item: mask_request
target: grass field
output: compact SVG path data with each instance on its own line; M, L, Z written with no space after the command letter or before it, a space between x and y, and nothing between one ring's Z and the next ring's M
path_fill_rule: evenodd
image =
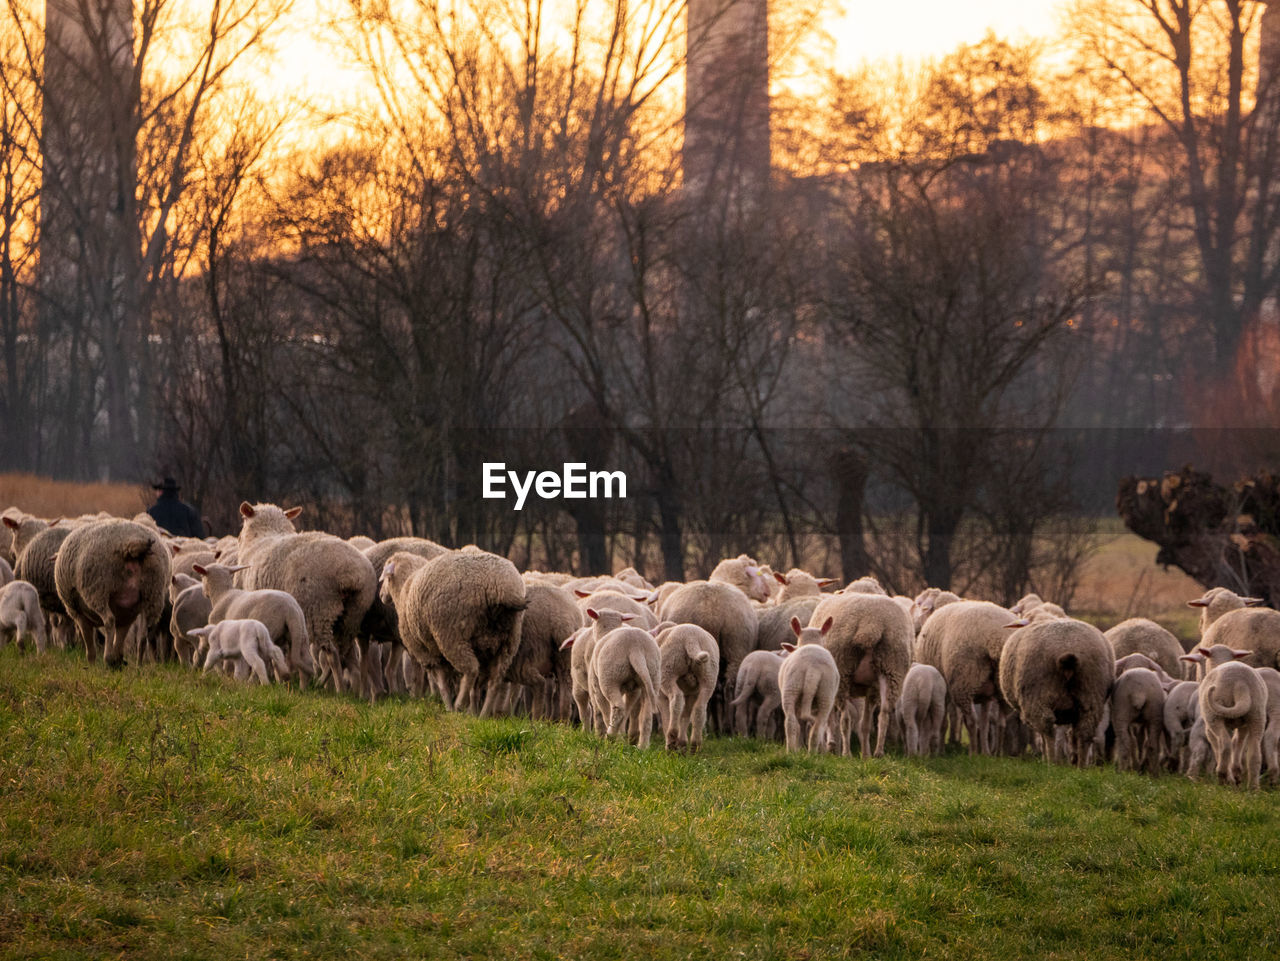
M435 703L392 700L373 706L319 693L243 686L169 667L109 673L70 654L29 655L0 650L0 956L7 958L810 958L1273 958L1280 954L1280 814L1275 795L1097 770L1082 772L1011 759L863 760L785 755L776 745L714 738L697 758L607 744L573 729L518 720L482 721L445 713Z
M105 510L122 517L131 517L149 506L155 495L149 488L128 484L82 483L55 480L30 474L0 473L0 511L12 505L40 517L71 517Z

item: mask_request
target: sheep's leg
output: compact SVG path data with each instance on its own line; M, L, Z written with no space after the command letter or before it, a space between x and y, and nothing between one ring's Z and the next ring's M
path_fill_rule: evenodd
M1275 785L1280 779L1280 724L1274 724L1267 727L1262 738L1261 745L1264 766L1267 772L1269 783Z
M878 680L878 692L879 719L875 751L874 756L878 758L884 756L889 724L895 704L889 700L889 680L887 676L882 674Z
M1260 778L1262 762L1262 747L1260 735L1255 731L1248 733L1247 738L1245 731L1240 731L1237 736L1242 743L1241 752L1243 763L1243 773L1242 784L1249 789L1257 791L1260 787Z
M756 736L763 739L771 739L776 737L777 730L776 719L776 712L780 710L782 706L780 695L769 694L764 697L756 714L755 729Z
M689 714L689 745L690 751L696 753L702 746L707 719L707 711L712 691L707 690L700 693L698 697L693 701Z
M1230 747L1230 737L1224 728L1219 730L1220 722L1206 720L1205 733L1215 757L1215 770L1219 779L1223 781L1229 780L1231 764Z
M904 741L904 749L907 756L918 756L919 752L920 733L919 726L914 710L903 713Z
M266 686L269 682L266 665L258 651L251 646L247 644L242 649L240 655L243 662L247 667L245 680L250 672L257 677L260 684ZM237 669L237 678L240 679L240 669L238 664Z
M678 750L684 732L681 727L685 711L685 696L677 684L673 684L666 701L665 710L664 726L667 750ZM662 693L658 695L661 700Z
M636 746L641 749L647 749L650 745L653 728L653 719L656 712L655 705L650 703L647 693L642 688L629 698L633 703L632 711L635 724L637 729Z
M787 752L797 752L801 749L802 737L802 729L800 719L793 713L788 713L784 712L785 717L784 726Z

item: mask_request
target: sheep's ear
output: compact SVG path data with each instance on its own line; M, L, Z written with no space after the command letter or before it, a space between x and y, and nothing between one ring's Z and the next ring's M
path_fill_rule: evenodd
M303 509L301 506L286 509L284 512L285 517L291 520L295 519L302 513Z
M395 562L389 559L384 565L382 572L382 578L385 578L394 574L395 570Z
M1197 652L1195 653L1185 654L1179 656L1179 660L1194 663L1203 663L1204 657Z
M778 572L773 572L774 577L778 583L785 586L788 582L786 576Z
M559 650L563 651L572 649L576 639L576 634L570 636L560 645Z
M796 645L789 642L783 642L782 645L783 652L790 653L796 650Z
M238 564L229 567L228 572L233 574L245 570L249 569L252 565L244 564Z
M802 626L798 618L793 616L790 621L790 626L793 633L799 638L802 628Z
M202 576L207 575L207 569L205 566L198 564L193 564L192 569L197 575Z
M175 542L169 542L168 545L173 556L177 556L181 551L181 545Z
M832 627L834 619L833 617L828 617L821 627L820 632L822 636L826 636Z
M1006 629L1018 629L1027 626L1031 622L1025 618L1020 618L1009 624L1005 625Z
M1203 608L1208 606L1208 602L1203 598L1198 599L1187 602L1187 606L1195 608Z
M20 527L20 522L11 516L3 516L3 522L5 526L15 530Z
M1246 658L1250 656L1254 653L1252 650L1237 650L1233 649L1232 652L1234 658L1238 660Z
M580 589L574 589L573 593L580 598L585 598L590 596L590 592L584 591Z
M1242 599L1246 606L1260 606L1265 604L1265 599L1254 597L1244 597Z
M817 578L817 583L820 589L827 587L838 582L835 578Z
M633 613L627 613L621 615L620 619L625 622L635 619L636 615Z
M647 602L649 595L647 592L641 592L628 595L632 600L639 602Z
M212 631L212 626L206 626L192 629L187 631L188 634L201 637L205 636Z
M1204 657L1210 657L1212 653L1211 649L1202 646L1197 649L1197 653L1198 653Z
M251 518L255 516L256 512L253 506L246 501L243 501L238 509L243 518Z
M594 609L588 608L586 612L589 617L593 620L599 620L600 614L596 611Z

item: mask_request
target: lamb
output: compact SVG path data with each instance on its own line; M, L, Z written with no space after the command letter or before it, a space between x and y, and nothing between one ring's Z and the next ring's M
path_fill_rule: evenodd
M738 589L749 599L763 604L769 600L771 593L770 584L762 573L760 565L747 555L743 554L736 558L721 560L713 570L708 580L713 583L720 583L733 586Z
M172 573L168 590L170 604L172 605L184 591L193 586L202 586L201 580L194 576L182 573Z
M69 534L58 551L54 567L54 579L59 600L74 622L90 662L96 659L95 627L102 627L106 635L105 663L111 668L124 664L124 640L134 622L140 620L144 631L153 628L162 616L170 574L170 556L159 535L148 527L126 520L103 520L78 527Z
M825 595L817 594L779 601L776 605L757 608L757 634L754 647L758 650L775 651L781 650L782 644L793 642L794 636L790 627L790 620L794 617L799 619L803 625L808 623L814 610Z
M713 636L720 652L719 676L711 709L718 731L728 731L728 720L726 706L734 697L733 687L742 661L757 645L757 614L747 596L737 588L725 583L709 581L695 581L672 592L660 611L660 619L679 624L697 624Z
M206 673L222 660L239 659L246 667L245 674L250 670L262 685L270 684L265 662L270 661L279 679L286 680L289 676L289 668L282 651L272 642L266 625L254 619L228 619L213 625L194 629L190 633L208 644L208 651L203 668ZM243 680L242 669L237 667L237 677Z
M383 568L384 596L394 603L405 648L427 670L438 669L444 660L462 676L453 708L458 711L470 706L473 692L485 692L479 715L487 717L494 713L501 683L517 652L527 603L525 583L511 561L471 546L428 560L405 553L395 553ZM395 575L399 566L406 566L407 576L402 580Z
M667 749L698 751L702 744L707 714L707 706L714 691L719 671L719 650L713 637L697 625L686 624L669 627L658 634L656 639L660 655L659 693L666 699L666 717L665 732Z
M1163 716L1166 749L1172 769L1178 773L1187 773L1189 763L1190 733L1199 715L1199 685L1194 681L1179 681L1166 695Z
M1014 617L1007 609L986 601L959 601L940 607L925 622L915 643L915 661L938 668L944 679L948 701L968 731L970 754L993 754L996 746L989 737L995 724L989 713L1000 709L999 670L1001 654L1008 637L1008 626Z
M632 593L606 589L587 592L579 588L574 590L580 611L585 612L589 608L598 610L604 608L622 611L633 614L637 623L647 630L657 626L658 618L644 602L645 598Z
M189 666L197 666L195 655L199 645L199 637L191 633L195 629L209 625L212 605L204 590L203 584L185 575L176 575L172 578L176 587L184 580L193 582L185 586L172 602L170 620L170 631L179 660Z
M604 711L596 709L600 699L598 690L593 690L592 659L596 643L608 632L635 618L634 614L621 612L607 608L599 611L590 608L585 612L592 623L580 629L562 643L560 651L569 650L573 699L578 710L579 720L584 729L591 728L603 736L605 725Z
M1234 649L1243 649L1251 652L1246 659L1246 663L1254 667L1280 667L1280 612L1267 608L1243 608L1228 611L1212 622L1202 636L1200 647L1209 648L1219 645Z
M733 732L741 736L752 734L750 710L753 701L758 701L754 731L756 736L762 738L772 738L776 730L776 713L781 710L781 695L778 679L785 653L782 649L753 651L744 658L737 673L735 687L737 693L731 705L735 710Z
M1104 635L1112 645L1117 660L1131 653L1142 653L1157 663L1166 674L1175 677L1183 677L1185 664L1179 660L1185 652L1181 644L1173 634L1157 623L1145 618L1131 618L1120 623L1107 630Z
M1077 765L1084 768L1089 762L1090 746L1103 716L1109 690L1114 679L1114 653L1110 644L1098 629L1084 622L1067 618L1052 618L1020 628L1010 636L1002 653L999 671L999 682L1001 693L1033 731L1041 735L1047 745L1055 744L1055 725L1069 725Z
M783 645L787 652L779 672L779 685L781 693L787 751L800 751L804 728L808 727L807 747L810 753L825 751L827 726L841 681L836 660L824 644L835 619L828 617L820 628L802 626L798 619L792 619L791 626L797 643Z
M211 606L206 623L215 625L225 620L253 619L265 625L273 643L287 652L291 670L299 673L303 682L316 674L316 666L307 631L304 613L296 599L285 591L261 589L251 591L233 587L233 578L236 573L245 569L246 565L228 566L212 563L207 566L196 564L192 570L202 579L203 592ZM193 597L192 606L199 606Z
M1218 644L1209 647L1202 646L1187 659L1202 658L1208 670L1200 684L1199 706L1207 737L1214 753L1218 777L1228 783L1240 783L1241 778L1251 790L1259 787L1262 757L1262 741L1266 722L1267 686L1258 671L1242 660L1252 653Z
M13 579L0 587L0 648L12 641L22 649L26 637L31 637L38 653L46 653L48 642L43 615L40 607L38 594L34 586L27 582Z
M525 591L528 604L522 625L519 646L506 675L507 682L528 686L535 696L531 713L534 717L567 719L569 715L572 689L571 672L571 652L561 652L562 643L582 627L583 617L572 595L561 587L526 583Z
M1259 598L1244 597L1226 588L1217 587L1207 590L1201 598L1187 602L1188 607L1201 608L1200 631L1202 639L1214 622L1229 612L1263 604L1263 600Z
M775 603L781 605L791 600L804 597L820 597L824 588L836 583L835 578L817 578L801 569L793 569L786 574L774 572L773 576L781 587L775 596Z
M922 756L942 753L942 729L945 716L946 684L941 671L930 665L915 662L910 668L903 682L902 691L895 708L895 719L903 731L904 750L907 756Z
M302 508L283 510L276 505L242 503L239 508L243 521L238 543L238 564L248 565L238 585L248 590L263 589L282 590L294 596L303 612L308 636L316 651L334 651L353 672L361 667L356 635L377 590L377 579L371 563L357 548L332 535L319 532L298 533L292 523ZM337 663L330 665L335 688L341 691L344 685ZM372 686L366 682L367 693L372 697Z
M1126 671L1116 677L1111 697L1111 724L1115 734L1115 753L1117 769L1135 771L1144 768L1150 774L1158 773L1162 750L1164 729L1165 689L1156 673L1148 668L1138 667Z
M1141 668L1147 669L1154 672L1166 690L1178 683L1178 679L1167 673L1161 665L1143 653L1132 653L1119 658L1115 661L1115 671L1117 678L1126 671Z
M8 541L4 543L5 549L3 559L16 567L17 561L25 548L36 535L59 522L57 519L51 522L33 516L5 514L1 519L10 536Z
M652 718L658 707L657 687L661 672L661 655L656 641L648 631L628 626L619 626L599 639L591 656L591 671L601 699L601 708L607 711L605 737L613 737L626 718L628 739L640 749L648 748L653 725Z
M808 626L821 628L830 618L834 624L824 636L824 645L831 651L839 670L838 702L842 707L855 698L866 697L858 732L864 758L872 753L869 749L872 704L870 695L875 695L880 713L874 756L882 757L894 706L912 659L913 630L907 615L889 596L881 594L845 594L824 598L814 610ZM852 712L842 726L842 753L850 755Z

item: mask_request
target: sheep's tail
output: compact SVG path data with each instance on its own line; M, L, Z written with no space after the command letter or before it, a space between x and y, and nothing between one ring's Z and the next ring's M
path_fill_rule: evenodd
M744 688L730 703L731 706L739 706L749 700L755 690L754 684Z
M1058 658L1057 663L1059 670L1066 679L1073 677L1078 670L1079 660L1075 653L1069 653L1063 655Z
M1251 710L1253 698L1248 690L1242 687L1236 687L1233 692L1235 700L1229 704L1225 704L1217 700L1215 695L1219 693L1216 689L1209 693L1208 702L1212 712L1222 717L1229 718L1243 717Z
M708 662L710 658L710 653L702 649L694 637L687 637L685 641L686 653L690 660L698 664L704 664Z
M651 711L657 711L658 707L657 696L649 670L648 664L644 656L644 652L638 648L633 648L628 655L628 660L633 669L639 677L645 689Z

